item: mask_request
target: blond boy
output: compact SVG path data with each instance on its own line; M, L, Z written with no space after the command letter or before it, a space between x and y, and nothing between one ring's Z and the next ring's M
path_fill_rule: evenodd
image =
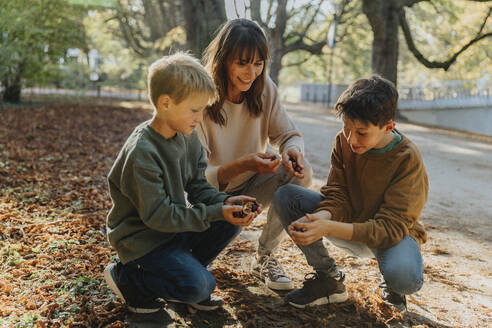
M261 210L241 218L233 217L234 212L241 211L242 207L233 204L240 200L249 202L255 198L243 196L231 197L208 184L204 174L207 164L200 142L194 130L202 119L203 110L215 97L215 86L208 74L196 59L184 53L178 53L171 56L161 58L150 66L148 76L149 97L155 110L153 118L137 126L123 146L108 176L109 188L113 205L107 217L107 232L109 241L119 255L119 261L107 265L104 275L108 285L127 304L130 311L140 313L149 313L162 311L160 299L185 303L202 310L213 310L222 305L224 301L212 295L216 281L206 267L240 231L241 227L250 223Z

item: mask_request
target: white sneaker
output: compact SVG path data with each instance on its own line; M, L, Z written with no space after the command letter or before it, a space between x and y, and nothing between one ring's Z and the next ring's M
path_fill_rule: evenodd
M294 289L294 285L293 281L288 278L283 269L281 265L274 256L270 254L271 255L263 255L258 260L255 254L251 267L251 273L260 279L265 283L267 287L276 290L290 290Z

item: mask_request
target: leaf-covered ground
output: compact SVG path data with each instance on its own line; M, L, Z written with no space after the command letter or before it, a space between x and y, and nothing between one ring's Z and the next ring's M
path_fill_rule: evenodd
M105 217L111 205L106 184L106 176L121 146L132 129L140 122L151 117L146 111L136 108L114 107L102 105L54 105L45 107L31 108L0 109L0 282L0 326L15 327L111 327L137 326L141 318L128 315L124 306L106 286L102 277L102 270L115 254L106 240L105 229ZM359 273L346 276L350 299L347 303L304 310L298 310L283 304L281 295L267 289L257 280L247 273L250 259L255 250L255 240L265 220L259 219L247 229L214 262L213 271L218 281L217 293L227 301L223 309L210 313L192 311L184 305L167 305L168 313L162 326L191 327L382 327L391 326L446 327L416 314L403 316L384 305L378 295L377 287L379 280L376 261L351 258L335 250L332 255L344 264L345 270ZM299 286L309 269L301 254L290 240L286 238L279 252L279 257ZM437 276L438 272L426 272Z

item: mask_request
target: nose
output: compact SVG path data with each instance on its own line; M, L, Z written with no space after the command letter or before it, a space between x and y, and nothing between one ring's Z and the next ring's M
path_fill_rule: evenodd
M203 111L200 111L200 112L196 114L194 120L196 123L200 123L202 121L203 117Z
M250 78L254 77L255 71L254 66L252 64L248 64L250 65L247 65L246 72L246 76L248 79L252 79Z

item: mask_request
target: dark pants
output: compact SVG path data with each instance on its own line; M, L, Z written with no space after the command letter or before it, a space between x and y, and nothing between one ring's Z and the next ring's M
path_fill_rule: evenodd
M118 263L117 271L120 288L128 304L135 307L151 308L157 306L157 298L178 300L187 303L197 303L208 298L215 288L216 283L214 277L206 268L216 257L241 231L241 227L233 225L225 221L211 222L211 227L204 232L187 232L179 233L169 242L158 247L142 257L126 264Z

